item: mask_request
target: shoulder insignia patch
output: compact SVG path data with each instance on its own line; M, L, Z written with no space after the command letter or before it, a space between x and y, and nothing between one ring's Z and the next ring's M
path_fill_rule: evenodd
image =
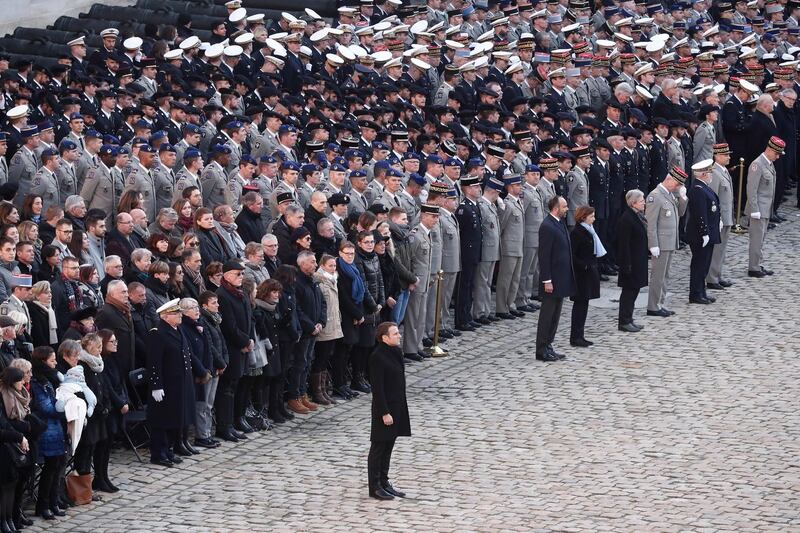
M754 171L757 170L757 166L756 163L752 163L750 167L750 171Z
M653 203L654 201L654 196L650 195L652 196L648 196L647 202L649 203Z

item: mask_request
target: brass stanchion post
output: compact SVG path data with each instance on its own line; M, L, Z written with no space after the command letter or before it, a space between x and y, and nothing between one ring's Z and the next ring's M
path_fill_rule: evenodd
M439 270L436 277L436 304L434 326L433 346L426 351L433 357L443 357L449 355L447 351L443 350L439 345L439 336L441 321L441 310L442 288L441 289L444 274L443 270Z
M741 221L742 209L743 180L744 172L744 158L740 158L739 167L739 182L738 189L737 210L735 224L731 231L736 234L742 234L747 233L747 230L741 226L740 221Z

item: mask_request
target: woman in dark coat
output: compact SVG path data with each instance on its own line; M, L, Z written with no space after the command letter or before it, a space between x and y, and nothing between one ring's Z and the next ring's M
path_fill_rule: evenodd
M102 347L101 356L105 367L100 374L100 379L109 408L109 412L106 418L106 427L108 435L108 439L97 445L94 454L95 478L93 484L96 489L105 492L113 493L119 490L111 481L108 474L108 466L112 444L115 437L122 431L124 423L124 416L129 410L129 401L126 384L128 376L121 371L118 353L118 339L111 329L102 329L98 333L102 341Z
M0 529L4 532L9 532L17 530L14 524L14 501L17 482L21 474L20 470L13 464L9 449L1 444L9 443L16 444L20 450L29 451L29 443L20 428L14 426L7 416L4 406L0 405L0 433ZM0 377L2 383L1 388L9 391L13 390L14 385L22 383L23 373L18 369L10 367L5 369Z
M159 315L160 319L155 329L151 330L148 335L148 363L152 398L147 403L147 419L151 433L151 443L150 447L151 463L166 467L182 462L181 458L176 456L173 449L187 420L190 420L194 412L194 402L186 402L194 394L194 385L192 377L192 355L189 341L178 327L183 319L178 305L163 307Z
M199 242L199 248L203 261L204 266L216 261L223 263L232 257L225 244L214 225L213 215L210 209L201 207L195 212L195 233Z
M199 322L201 315L199 303L191 298L185 298L180 301L181 310L183 314L182 322L179 328L191 345L192 361L192 372L195 377L195 388L187 394L186 401L192 405L192 415L186 422L176 442L174 450L178 455L189 456L201 453L188 442L188 429L190 425L194 425L196 420L194 404L197 400L205 398L205 387L211 380L215 373L213 354L203 327Z
M375 499L389 500L395 497L404 497L405 494L395 489L389 482L388 475L392 452L397 436L411 436L410 421L407 402L403 352L401 346L401 335L396 324L392 322L383 322L377 328L377 344L371 356L370 367L370 381L372 386L371 433L371 445L368 458L369 495Z
M365 299L365 307L366 313L363 321L359 326L359 338L354 348L351 358L353 373L351 386L354 390L366 393L370 393L370 387L365 378L366 377L368 357L376 343L375 336L376 330L379 320L379 314L385 303L385 292L379 257L374 251L375 241L383 237L376 231L362 231L358 235L355 263L366 286Z
M37 445L39 460L43 465L40 477L38 495L36 503L36 514L47 520L53 520L55 513L63 517L64 513L59 506L59 488L63 479L60 474L64 466L66 443L64 425L66 421L63 411L58 410L56 404L56 391L62 379L56 368L56 355L50 346L41 346L34 349L32 356L31 409L47 426L40 436Z
M359 339L359 325L364 322L366 313L365 309L366 285L355 263L355 246L350 241L344 241L340 246L339 257L337 261L337 284L341 317L341 324L343 336L341 349L335 351L332 361L332 378L334 389L336 395L349 400L359 395L351 389L347 382L347 366L352 352Z
M280 305L282 290L281 284L276 279L268 279L260 284L257 288L254 313L255 329L260 340L271 347L267 352L268 364L263 368L260 391L256 391L254 405L260 417L265 417L277 423L283 423L287 420L282 416L280 408L282 402L283 388L281 381L284 374L281 363L282 356L281 352L280 331L289 326L291 317L283 312Z
M281 373L277 381L277 388L271 391L271 398L270 409L272 409L272 398L278 400L272 414L279 414L284 420L290 420L295 417L287 408L283 399L290 362L295 347L301 337L301 328L297 311L296 295L294 289L297 273L297 268L289 265L280 265L272 277L282 285L282 293L277 308L278 314L282 317L279 332L279 345ZM276 420L271 414L271 419Z
M640 191L635 189L627 192L625 198L627 206L620 217L616 226L617 246L617 262L619 266L618 285L621 289L618 326L621 331L634 332L639 331L644 328L633 321L634 304L641 288L648 285L648 245L646 223L643 214L645 205L644 194Z
M575 277L575 291L571 298L573 302L571 321L570 344L574 346L587 347L594 344L585 339L584 329L588 310L589 300L598 298L600 294L600 276L598 266L598 258L604 256L606 252L592 225L595 219L595 208L588 206L579 206L575 212L575 218L576 224L571 234L571 239L573 266Z
M210 291L203 291L198 298L201 316L199 323L203 330L213 361L213 375L209 382L201 386L196 384L195 389L196 396L195 401L195 436L194 447L212 448L217 447L221 444L212 437L212 412L219 380L220 373L224 371L228 364L229 358L225 341L220 326L222 318L219 312L219 305L217 295ZM201 389L201 396L197 395L197 388Z

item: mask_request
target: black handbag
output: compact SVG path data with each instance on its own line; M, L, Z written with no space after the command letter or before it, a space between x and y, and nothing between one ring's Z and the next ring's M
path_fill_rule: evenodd
M8 453L14 466L19 469L29 467L32 463L31 456L29 452L24 452L18 444L14 443L5 443L5 446Z

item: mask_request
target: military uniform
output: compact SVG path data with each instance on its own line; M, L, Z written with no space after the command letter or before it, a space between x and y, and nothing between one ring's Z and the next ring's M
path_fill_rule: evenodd
M692 252L690 267L690 285L689 292L690 300L707 299L705 280L709 272L714 246L720 243L720 219L719 198L705 182L696 178L688 193L689 213L686 229L686 238Z
M441 269L444 273L441 292L441 314L440 329L450 329L454 324L450 312L450 303L452 299L458 274L461 270L461 250L459 225L455 215L446 209L441 209L439 223L441 242Z
M410 238L411 271L420 280L415 290L410 293L408 306L404 320L403 345L403 352L407 354L415 354L422 349L429 282L431 275L431 265L432 243L430 233L426 228L419 226L412 230Z
M500 257L500 229L498 217L498 210L496 205L481 197L478 201L478 206L480 210L482 239L481 244L481 259L478 265L473 295L473 315L477 318L485 318L491 315L491 286L495 265Z
M567 197L566 199L568 204L567 223L570 228L575 226L575 212L578 207L589 204L589 194L588 178L585 172L579 166L574 166L567 174ZM543 202L542 204L545 210L547 204Z
M747 195L747 200L745 208L745 215L749 217L749 242L748 267L750 272L762 271L762 253L763 245L767 232L775 192L776 180L776 171L773 163L762 153L751 164L748 170L746 187ZM755 213L761 214L759 219L751 217Z
M294 198L294 201L299 203L299 200L296 188L283 181L279 181L271 194L269 204L272 217L274 219L278 218L279 214L277 200L278 195L286 192L291 193Z
M200 179L203 198L203 205L213 210L217 206L227 203L227 182L225 169L223 169L217 161L213 161L204 167L201 173Z
M441 225L441 219L446 215L440 213L439 222L430 230L431 247L431 259L430 278L429 285L432 290L428 291L425 326L425 330L426 336L433 338L434 331L434 322L436 310L436 281L438 273L442 267L443 247ZM444 211L443 207L440 212Z
M30 193L33 180L38 168L37 160L34 153L25 146L21 146L17 151L12 158L9 170L9 182L18 184L18 191L15 200L15 205L21 209L24 198Z
M132 190L140 192L143 198L143 203L142 208L145 212L149 220L155 220L156 211L155 208L156 192L154 179L150 171L144 167L138 161L129 163L124 172L125 176L125 192Z
M652 259L651 275L648 290L648 311L658 311L664 307L669 281L669 271L673 253L679 246L679 219L686 211L688 200L684 197L677 197L660 183L648 196L646 202L645 215L647 222L648 248L652 251L655 247L659 248L659 256Z
M67 197L78 194L78 181L77 181L75 165L66 161L62 160L55 172L59 187L60 198L65 201Z
M117 179L113 179L110 169L101 163L98 167L90 170L80 192L86 203L87 209L100 209L107 213L109 220L113 220L124 186L121 176Z
M244 179L237 170L229 174L227 184L226 191L227 199L226 203L232 207L235 217L241 211L241 201L242 193L245 183Z
M42 207L42 214L51 206L62 207L63 205L60 194L60 189L57 176L53 172L42 166L35 174L33 178L29 193L36 195L41 196L43 204Z
M693 163L713 158L713 146L716 142L716 134L714 130L714 126L707 121L703 121L695 131L693 139Z
M528 183L524 183L522 189L522 205L524 216L523 251L523 255L519 287L516 297L516 308L534 305L530 298L538 292L538 242L539 228L547 211L538 189Z
M278 149L279 145L277 134L273 134L266 128L264 132L257 137L253 139L251 156L257 160L261 157L273 154Z
M183 191L187 188L192 186L197 187L202 191L199 177L190 173L186 167L182 167L175 176L175 182L172 201L173 203L182 198Z
M523 259L523 239L525 227L525 217L521 199L508 194L504 201L504 206L499 212L500 234L500 256L496 287L496 311L498 315L507 314L513 310L520 283Z
M476 270L481 258L481 215L477 202L464 198L455 213L460 233L459 240L460 245L461 271L458 280L458 285L455 322L456 328L468 326L473 320L472 309Z
M157 214L162 208L170 208L173 202L175 179L174 171L162 164L158 164L152 171L155 187L156 194L155 209Z

